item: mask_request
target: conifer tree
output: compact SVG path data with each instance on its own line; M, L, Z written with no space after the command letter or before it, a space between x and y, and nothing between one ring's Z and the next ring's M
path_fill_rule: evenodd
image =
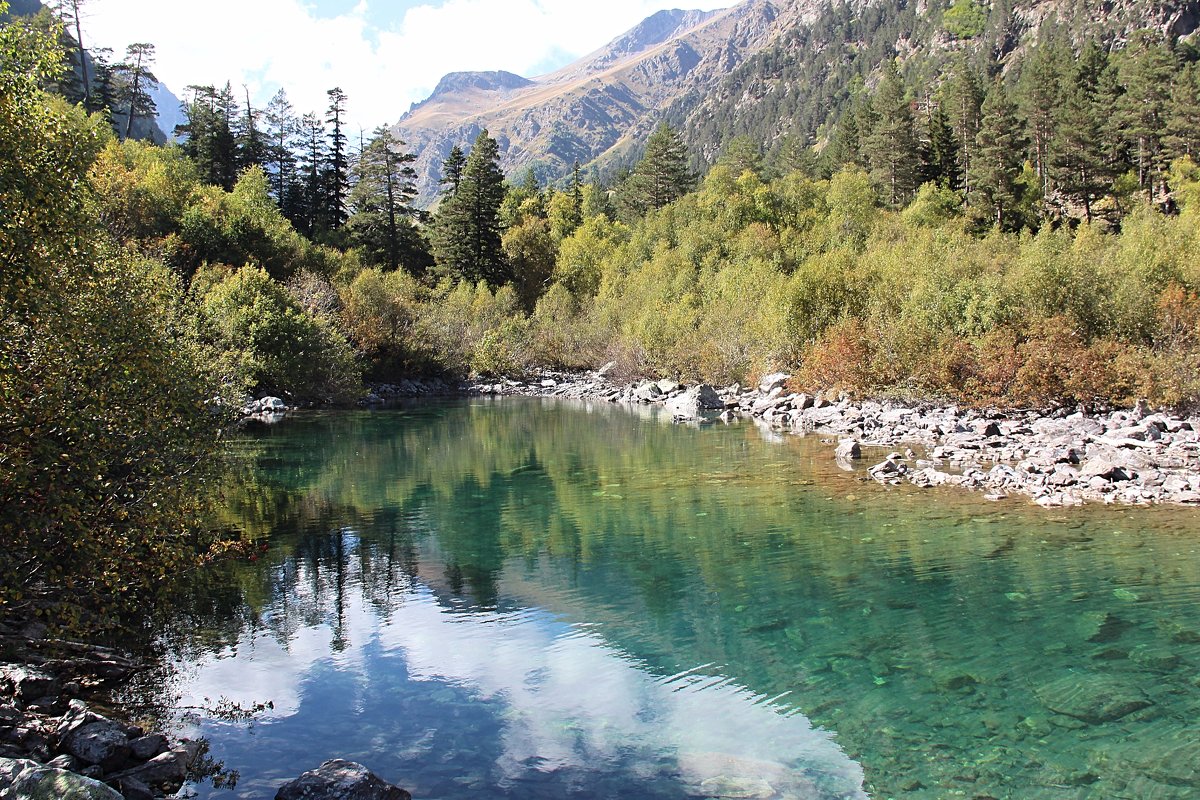
M458 191L466 161L466 156L459 145L455 143L442 166L442 177L439 184L447 187L443 192L443 196L452 196Z
M1167 124L1167 116L1172 80L1177 69L1177 61L1171 50L1155 35L1143 30L1134 36L1121 61L1120 76L1124 91L1117 109L1120 123L1131 146L1140 185L1150 190L1165 182L1166 160L1163 145Z
M253 107L248 87L243 86L245 101L244 110L235 117L232 127L238 152L238 165L240 170L255 165L266 167L270 160L268 142L261 126L263 113Z
M89 72L89 60L82 33L81 10L86 0L57 0L56 7L56 12L65 27L74 30L74 39L69 49L69 56L75 61L80 73L84 109L89 112L99 110L93 106L91 79Z
M958 159L960 148L946 114L939 105L934 104L928 113L926 126L925 149L923 155L922 182L934 182L941 186L956 191L962 188L962 171Z
M272 179L272 190L278 204L283 207L291 187L292 175L295 168L295 159L292 152L292 143L299 126L292 106L284 90L280 89L272 98L264 112L266 126L265 135L267 142L266 148L268 169Z
M345 224L347 217L346 201L349 193L349 155L346 134L344 128L347 97L339 87L327 91L330 102L326 114L326 123L330 126L328 134L329 158L324 176L325 189L323 207L324 225L331 231L335 231Z
M1012 213L1019 196L1019 179L1023 162L1022 155L1025 144L1016 110L1002 82L998 78L985 98L981 111L980 129L976 138L975 158L970 169L971 181L974 188L973 201L982 207L987 208L994 223L1001 228L1011 227L1014 221Z
M661 208L683 196L693 186L693 179L688 169L688 155L686 147L678 133L666 123L661 123L648 138L644 154L623 186L623 199L628 211L639 216L650 210Z
M901 205L909 199L916 190L919 175L920 161L911 105L895 62L890 60L884 67L884 74L872 102L876 120L865 142L866 151L871 165L872 177L893 206Z
M1021 111L1025 119L1031 142L1034 170L1041 181L1043 194L1048 194L1050 177L1049 162L1055 134L1056 115L1062 99L1062 81L1068 62L1066 45L1061 40L1048 38L1042 39L1026 59L1022 67L1019 85Z
M156 111L156 106L148 91L159 83L151 71L155 58L155 48L153 44L145 43L135 43L127 46L126 59L116 69L120 77L120 99L124 101L124 111L126 115L123 138L131 138L136 119L151 119Z
M355 166L356 183L349 197L351 216L347 225L352 241L364 249L368 263L382 265L393 271L405 264L417 265L414 250L420 251L419 237L410 221L418 214L412 203L416 195L416 173L411 165L416 157L404 150L404 143L385 125L375 130L371 139L364 147Z
M308 236L314 236L319 232L323 214L323 181L326 159L325 130L321 120L316 114L308 113L303 116L300 122L301 154L300 158L301 172L301 181L293 190L293 199L286 204L285 212L297 227Z
M1097 106L1094 93L1089 91L1085 81L1072 86L1066 91L1055 120L1057 135L1050 156L1049 170L1055 186L1064 195L1083 205L1085 220L1092 221L1095 201L1104 196L1111 185L1113 175L1106 164L1102 115L1106 110Z
M980 129L980 118L983 94L977 75L964 54L956 59L941 89L940 104L946 114L959 145L958 161L964 177L963 189L968 198L973 189L971 167L976 145L976 138Z
M1172 85L1171 100L1166 125L1166 133L1164 144L1167 154L1171 160L1184 156L1189 156L1196 160L1200 154L1200 67L1196 64L1189 64L1178 72Z
M185 137L182 147L185 153L196 163L199 173L207 183L231 190L237 179L237 160L236 145L230 119L232 100L231 91L228 86L220 92L211 86L188 86L193 97L183 108L185 122L177 128L176 133Z
M484 129L477 137L465 162L457 191L445 199L438 210L434 227L434 249L437 265L447 273L469 281L486 281L493 286L500 286L512 281L502 247L501 207L505 197L504 176L500 168L498 144Z

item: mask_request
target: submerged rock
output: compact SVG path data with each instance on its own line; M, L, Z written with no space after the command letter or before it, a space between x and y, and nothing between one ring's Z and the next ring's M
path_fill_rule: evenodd
M1099 724L1115 720L1151 705L1149 700L1138 687L1108 676L1082 674L1065 676L1034 690L1037 696L1048 709L1091 724Z
M411 800L411 793L385 782L362 765L339 759L324 762L319 768L305 773L295 780L281 787L275 796L275 800Z

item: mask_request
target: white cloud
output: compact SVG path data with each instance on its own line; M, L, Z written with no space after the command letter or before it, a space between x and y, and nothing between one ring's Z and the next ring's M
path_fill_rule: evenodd
M662 7L670 7L670 0L609 0L600 4L573 0L453 0L412 7L384 27L376 28L371 21L388 16L385 0L362 0L349 13L322 18L303 0L208 0L204 3L154 0L95 0L87 9L85 35L94 45L111 47L118 56L129 42L144 41L157 45L157 76L181 97L188 84L245 84L259 104L283 86L299 111L324 110L327 89L339 85L348 95L352 123L368 128L395 120L413 103L428 95L442 75L450 71L502 69L527 76L540 65L591 52ZM677 2L679 6L711 9L729 5L730 0Z

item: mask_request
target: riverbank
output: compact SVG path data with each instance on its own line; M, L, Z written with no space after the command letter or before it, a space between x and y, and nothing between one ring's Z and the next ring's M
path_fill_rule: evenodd
M828 436L831 453L841 467L888 485L910 484L917 487L955 486L983 493L988 501L1023 495L1043 507L1077 506L1090 501L1139 505L1163 503L1200 506L1200 419L1151 410L1143 403L1132 409L1095 413L1079 411L1001 411L883 401L855 401L843 393L803 393L789 390L787 374L768 375L756 386L688 386L672 380L628 382L612 382L604 370L579 374L543 372L527 380L473 381L455 388L459 392L474 395L557 397L660 406L678 422L705 424L748 416L776 434ZM424 395L393 393L380 386L373 395L381 401Z

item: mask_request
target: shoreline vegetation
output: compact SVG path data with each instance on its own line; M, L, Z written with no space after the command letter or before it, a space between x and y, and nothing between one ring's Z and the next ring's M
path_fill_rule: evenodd
M628 172L607 181L575 171L557 185L506 180L488 131L447 158L445 192L433 212L413 207L412 157L385 127L355 150L346 138L346 95L334 88L326 114L296 117L282 92L266 110L239 109L229 90L192 86L183 145L159 146L130 137L151 116L152 44L131 45L129 61L92 77L61 11L14 19L0 0L0 535L0 621L46 626L52 637L100 639L139 617L175 575L237 549L202 522L223 435L246 397L278 396L285 405L344 406L394 376L437 374L450 386L472 375L507 394L501 375L580 372L611 363L612 392L627 402L661 403L689 418L735 408L778 428L829 431L849 464L869 448L916 441L929 452L881 459L869 472L877 481L961 485L1062 506L1086 500L1197 502L1197 422L1186 415L1200 402L1200 75L1196 47L1139 33L1120 51L1048 36L1006 67L962 57L941 66L935 95L906 83L895 60L883 59L872 86L854 85L818 141L795 140L764 158L765 143L731 136L700 177L680 135L664 123ZM0 703L2 734L48 758L46 730L21 724L47 685L9 673L10 702ZM120 753L133 746L131 729L87 718ZM1045 416L974 408L1061 408ZM642 375L671 375L669 382L630 382ZM846 396L906 398L852 404Z

